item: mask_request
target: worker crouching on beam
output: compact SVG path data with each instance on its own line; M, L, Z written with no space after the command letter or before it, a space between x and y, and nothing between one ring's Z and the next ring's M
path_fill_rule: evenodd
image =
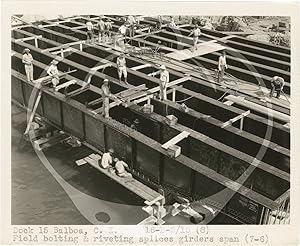
M169 73L166 68L165 65L161 65L160 68L160 99L162 100L166 100L167 98L167 85L169 82Z
M285 82L283 78L278 76L274 76L271 80L270 83L271 81L271 88L272 86L269 97L273 97L274 92L276 91L276 94L277 92L276 98L280 98L280 95L284 87L285 83Z
M25 71L28 83L29 81L33 82L33 58L31 54L30 53L30 49L26 48L25 48L23 52L22 63L23 63L25 67Z
M127 72L126 63L125 54L123 53L121 53L119 57L117 59L117 66L119 81L121 85L122 81L122 73L124 76L124 80L125 84L128 84L127 79Z
M51 81L53 85L53 89L56 90L56 87L59 83L59 72L57 66L58 62L57 60L53 60L47 71L47 74L51 77Z
M128 168L128 164L123 161L124 160L119 160L118 158L114 158L116 173L117 175L121 177L128 178L132 177L132 174L128 172L127 172L125 168Z
M105 152L102 157L101 160L100 166L105 169L112 169L113 157L114 150L113 149L109 149L108 152Z
M111 94L109 86L109 81L108 79L104 79L103 84L101 88L102 90L103 105L102 116L103 114L105 118L110 118L109 113L110 108L109 103L109 98L117 99L116 98L113 94Z
M219 57L218 66L218 83L219 83L223 82L223 78L225 71L225 69L229 69L228 68L226 60L226 53L227 52L223 51L221 56Z

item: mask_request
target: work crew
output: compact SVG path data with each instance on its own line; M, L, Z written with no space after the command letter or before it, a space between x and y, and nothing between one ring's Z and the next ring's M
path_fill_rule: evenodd
M195 52L193 51L197 50L197 45L200 34L201 36L201 31L197 24L194 27L194 28L188 36L194 35L193 36L193 44L192 51Z
M47 71L47 73L51 78L51 79L53 86L54 90L56 90L56 87L59 83L59 72L57 66L58 62L57 60L53 60Z
M108 21L106 21L105 24L105 35L107 36L108 40L109 43L111 41L112 29L112 22Z
M128 172L127 172L125 168L128 168L128 164L123 161L124 160L118 160L120 159L116 158L114 159L116 172L118 176L123 177L129 178L127 177L132 177L132 174Z
M117 71L118 69L119 82L122 83L122 73L124 76L124 80L125 84L129 84L127 82L127 74L126 61L124 53L121 53L119 57L117 59Z
M103 110L102 114L103 114L105 118L110 118L109 113L110 106L109 105L109 98L115 98L115 96L111 94L109 86L109 81L108 79L104 79L103 84L101 88L102 90L103 106Z
M166 100L167 98L167 85L169 81L169 73L166 68L165 65L161 65L160 68L160 99L162 100Z
M30 53L30 49L26 48L25 48L23 52L22 63L23 63L25 67L25 71L28 83L29 81L33 82L33 58L31 54Z
M97 25L98 27L99 32L98 33L98 41L101 42L101 41L104 42L105 30L105 23L100 15L99 20L99 21Z
M228 68L226 60L226 55L225 51L223 51L221 56L219 57L218 66L218 83L221 83L223 81L223 77L225 72L225 68L226 69Z
M271 88L272 86L269 97L273 97L274 92L276 91L277 95L276 94L276 98L280 98L280 95L282 91L285 84L285 82L283 78L278 76L274 76L271 80L270 83L271 81Z
M104 153L101 160L101 164L100 164L102 168L107 169L112 167L113 160L112 156L114 152L114 150L113 149L109 149L108 152Z
M87 32L87 41L88 43L93 42L94 38L94 28L92 23L89 19L89 22L88 20L86 24Z

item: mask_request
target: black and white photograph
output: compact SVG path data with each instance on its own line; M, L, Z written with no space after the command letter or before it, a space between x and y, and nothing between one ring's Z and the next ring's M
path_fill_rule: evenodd
M10 15L10 93L10 141L5 141L10 147L10 223L14 228L13 243L35 243L34 237L25 239L18 236L20 226L26 226L53 225L57 234L72 233L73 226L135 226L142 228L163 228L179 224L176 233L190 233L186 228L197 228L198 235L215 225L225 226L236 225L277 226L286 227L292 225L291 204L293 198L291 176L293 172L291 166L291 138L294 138L291 117L292 100L296 96L293 91L299 81L292 80L293 44L292 16L274 14L270 11L265 14L213 14L201 12L188 14L184 11L170 14L164 9L156 13L144 11L96 11L76 11L66 14L58 9L50 13L33 8L30 14L18 11ZM55 236L47 238L45 233L42 243L77 243L66 236L61 240ZM238 237L224 238L223 243L242 243ZM200 242L193 238L183 237L179 244ZM96 244L106 243L100 235L89 242ZM260 243L267 243L268 235L259 236ZM120 237L118 242L132 244L129 240ZM154 242L152 238L138 243L147 244ZM203 245L210 241L201 241Z

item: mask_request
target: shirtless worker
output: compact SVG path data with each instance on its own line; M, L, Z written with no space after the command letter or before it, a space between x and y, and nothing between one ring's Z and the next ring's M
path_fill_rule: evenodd
M124 76L124 80L125 84L129 84L127 82L127 74L126 61L124 53L121 53L119 57L117 59L117 67L119 79L120 85L122 82L122 73Z
M58 62L57 60L53 60L47 71L47 73L51 78L52 83L53 85L53 89L56 90L56 87L59 83L59 72L57 66Z
M29 81L33 82L33 58L31 54L30 53L30 49L26 48L25 48L23 52L22 63L24 64L25 68L26 75L28 83Z
M99 18L99 21L97 25L99 33L98 34L98 41L101 42L101 41L104 42L105 30L105 22L103 21L101 15Z
M129 172L127 172L125 168L128 168L128 164L123 161L124 160L118 160L120 159L116 158L114 160L115 163L115 167L117 175L121 177L125 177L127 178L132 177L132 173L131 175Z

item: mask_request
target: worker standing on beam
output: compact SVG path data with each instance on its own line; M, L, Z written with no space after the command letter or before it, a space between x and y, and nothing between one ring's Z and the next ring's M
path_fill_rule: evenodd
M30 53L30 49L26 48L25 48L23 52L22 63L23 63L25 67L25 71L28 83L29 81L33 82L33 58L31 54Z
M107 41L109 42L111 41L112 31L112 22L108 20L108 21L105 22L105 34L107 37Z
M200 34L201 36L201 31L197 24L196 24L194 28L188 36L194 35L193 36L193 44L192 51L193 53L196 49L197 51L197 45Z
M274 76L271 80L270 83L271 81L271 88L272 86L269 97L273 97L274 92L276 91L276 94L277 92L276 98L280 98L280 95L284 87L285 83L285 82L283 78L278 76Z
M99 32L98 35L98 41L101 42L101 41L104 42L105 28L105 22L103 21L101 15L99 18L99 21L97 25L98 27Z
M160 99L162 100L166 100L167 98L167 85L169 82L169 73L166 68L165 65L161 65L160 68Z
M119 79L120 85L122 82L122 73L124 76L124 80L125 84L128 84L127 79L127 72L126 63L125 54L123 53L121 53L119 57L117 59L117 67Z
M93 43L94 37L94 28L92 23L89 19L89 22L88 20L86 24L87 32L87 43Z
M103 106L102 115L106 118L110 118L109 113L110 108L109 103L109 98L114 98L114 95L111 94L109 86L109 81L108 79L104 79L102 87L101 86L102 92Z
M47 71L47 73L51 78L51 79L53 86L54 90L56 90L56 87L59 83L59 72L57 66L58 62L57 60L53 60Z
M221 83L223 80L224 72L225 74L225 69L229 69L228 68L226 60L226 55L225 51L223 51L221 56L219 57L218 66L218 83Z
M131 15L129 15L127 20L129 27L129 36L132 37L135 35L135 28L136 22L135 18Z

